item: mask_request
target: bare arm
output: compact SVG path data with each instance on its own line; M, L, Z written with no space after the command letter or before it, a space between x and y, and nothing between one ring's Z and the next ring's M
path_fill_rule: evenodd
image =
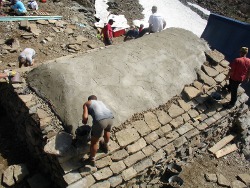
M226 77L226 80L230 80L229 79L232 73L232 69L229 69L229 71Z
M0 73L0 78L5 78L9 76L5 73Z
M87 124L88 118L88 114L89 116L88 111L88 106L90 106L91 102L92 101L88 101L83 105L83 109L82 122L83 124Z

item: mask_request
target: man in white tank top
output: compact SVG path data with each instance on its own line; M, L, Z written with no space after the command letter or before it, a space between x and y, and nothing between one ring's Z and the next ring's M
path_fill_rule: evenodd
M112 128L113 123L113 119L114 117L111 111L106 106L102 101L98 101L96 95L92 95L88 97L88 101L84 103L83 108L82 124L87 124L88 119L88 115L92 115L93 122L91 134L90 157L85 161L88 162L93 166L95 166L95 156L97 152L98 148L99 139L103 136L105 141L101 142L100 141L101 149L106 153L108 153L108 143L110 139L110 132Z

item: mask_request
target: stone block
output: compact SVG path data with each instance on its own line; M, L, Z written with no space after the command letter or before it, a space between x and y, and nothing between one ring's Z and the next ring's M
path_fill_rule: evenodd
M27 20L21 20L20 23L20 27L25 28L27 28L28 30L29 25L29 21Z
M183 136L180 137L175 140L174 139L173 145L177 148L181 147L183 144L187 142L187 139Z
M190 120L190 117L188 113L183 114L182 116L184 123L185 123Z
M192 109L188 111L188 115L189 114L191 118L195 118L195 117L199 116L199 113L194 109Z
M45 111L42 109L37 109L37 114L40 119L45 119L43 118L49 117L49 114Z
M90 187L91 188L110 188L110 182L108 181L102 181L104 182L100 182L95 184Z
M96 166L97 168L101 168L111 165L112 161L110 156L106 156L108 157L105 157L101 159L96 161Z
M63 176L65 182L69 185L77 181L82 178L82 177L78 171L74 171L70 172L67 174Z
M136 152L140 150L146 146L147 145L146 141L142 138L140 139L135 143L128 146L127 145L127 150L129 154L135 153Z
M219 114L221 113L216 113L212 116L216 121L221 119L223 117Z
M90 165L85 165L85 166L79 169L79 171L82 177L84 177L97 171L97 168Z
M153 162L157 163L160 159L164 159L166 154L163 149L161 149L159 150L152 155L151 158Z
M171 143L167 145L162 149L166 152L166 155L169 155L175 151L175 147L174 147L173 143Z
M162 147L166 145L167 139L164 137L163 137L159 139L152 143L152 144L156 149L160 149Z
M193 86L197 88L198 90L202 91L203 85L202 83L198 81L194 81L193 84Z
M161 130L161 126L159 129L155 130L156 134L158 134L159 137L161 137L165 136L164 132Z
M172 104L168 110L169 115L173 118L179 117L178 116L183 114L184 112L184 110L178 106L174 104Z
M221 174L218 173L217 176L217 183L222 186L225 187L230 187L230 181Z
M216 183L217 181L217 175L215 174L206 173L205 176L205 178L207 181Z
M137 172L138 173L148 168L149 167L153 166L153 163L151 159L150 158L146 158L148 159L145 159L141 161L134 165L134 168Z
M128 158L124 159L124 163L126 164L127 167L133 166L132 165L146 157L143 153L144 152L140 151L136 153L127 157Z
M209 118L205 120L204 119L204 123L205 123L209 126L216 122L216 120L212 117Z
M158 120L156 116L156 115L151 112L148 112L144 114L144 118L147 124L152 131L153 131L159 128L161 125Z
M124 149L117 151L111 155L111 159L114 161L119 161L127 157L128 156L129 156L128 152Z
M224 81L226 77L223 73L222 73L218 75L214 78L217 83L220 83Z
M204 130L208 127L206 123L203 122L199 124L195 127L199 130L200 131Z
M201 91L197 89L194 87L190 86L186 86L183 91L183 92L187 97L189 100L190 100L201 94Z
M126 169L126 167L123 161L118 161L120 162L115 162L111 164L110 168L115 175L118 174L125 169Z
M198 146L201 142L201 140L200 135L195 136L197 137L191 138L191 140L189 146L192 147Z
M109 143L109 153L111 153L118 150L120 147L115 141L110 140Z
M111 177L111 178L107 180L110 182L110 186L113 188L114 188L121 184L123 180L121 176L113 176L115 177Z
M105 168L104 168L94 173L93 175L97 181L109 178L110 177L114 174L113 173L110 169L111 168L107 167Z
M231 63L227 62L229 61L223 60L219 63L222 67L227 68L229 68L229 64Z
M149 156L155 152L156 150L152 145L148 145L148 146L142 149L142 152L146 155L144 156Z
M87 185L87 181L84 177L83 179L81 179L78 181L66 187L69 188L73 188L86 187L90 187L88 186Z
M137 174L136 170L132 167L131 167L127 169L122 172L122 176L125 181L127 181L135 177Z
M146 136L144 138L148 144L150 144L159 138L158 134L154 131L155 132L153 132Z
M193 129L184 134L184 136L188 139L189 139L200 133L198 129L194 128L196 129Z
M206 51L205 54L209 62L210 63L214 65L218 65L220 63L221 65L221 63L225 58L225 56L223 54L216 50L212 50L214 51Z
M199 80L204 83L210 86L212 86L216 85L216 84L215 80L207 75L202 71L198 69L199 70L196 70Z
M72 171L76 170L82 167L83 167L84 164L82 162L74 160L69 160L61 164L61 166L64 171L64 173L68 173Z
M178 103L182 109L186 112L191 109L191 105L187 103L183 100L178 100Z
M176 128L183 124L184 122L182 116L178 116L178 117L174 119L169 123L175 128Z
M29 95L19 95L19 98L25 103L26 103L32 100L33 96L32 94L27 94Z
M177 129L177 132L181 135L182 135L191 130L192 128L193 130L193 126L188 123L185 123L185 124L181 126L181 127Z
M161 110L157 110L156 113L157 116L159 121L162 125L165 125L171 121L172 119L165 111Z
M174 131L170 133L165 136L167 140L166 143L167 144L171 142L180 136L179 135L176 131Z
M172 131L172 129L170 125L168 124L166 125L161 127L160 130L165 134L170 133L168 132Z
M219 73L216 69L210 67L205 65L202 65L202 69L208 76L213 77L217 76Z
M134 142L138 140L140 137L137 131L135 130L137 129L132 128L128 128L124 130L122 130L120 131L115 134L117 139L120 146L123 147L129 145L129 144Z
M250 174L239 174L237 177L238 179L248 186L250 186Z
M138 131L141 136L147 135L148 134L152 131L151 130L144 120L138 120L140 121L136 121L132 123L132 126Z
M247 186L242 182L238 180L234 180L232 183L232 186L230 187L235 188L247 188Z

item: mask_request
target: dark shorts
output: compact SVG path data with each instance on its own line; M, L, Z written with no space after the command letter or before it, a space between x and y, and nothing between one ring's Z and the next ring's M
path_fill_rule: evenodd
M113 117L112 119L110 118L108 119L104 119L99 121L93 122L92 130L92 134L91 132L92 136L93 136L97 138L99 138L103 136L104 131L110 132L112 128L113 124Z
M107 45L112 45L112 43L111 39L107 38L104 38L104 43L107 47Z

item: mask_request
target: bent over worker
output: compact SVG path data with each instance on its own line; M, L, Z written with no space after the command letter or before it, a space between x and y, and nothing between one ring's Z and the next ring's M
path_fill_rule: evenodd
M113 122L114 117L110 109L107 108L105 104L101 101L98 101L96 95L92 95L88 97L88 101L84 103L83 108L83 113L82 122L83 124L87 124L88 119L88 115L92 115L93 122L91 136L90 155L86 162L88 162L93 166L95 166L95 158L98 148L98 144L99 140L102 136L104 137L104 141L100 142L101 150L102 148L105 153L108 153L108 145L110 138L110 132L112 128Z
M30 48L25 48L24 51L22 51L18 57L19 64L19 68L23 67L21 66L24 65L25 67L29 66L33 66L34 64L34 58L36 53L34 49Z

